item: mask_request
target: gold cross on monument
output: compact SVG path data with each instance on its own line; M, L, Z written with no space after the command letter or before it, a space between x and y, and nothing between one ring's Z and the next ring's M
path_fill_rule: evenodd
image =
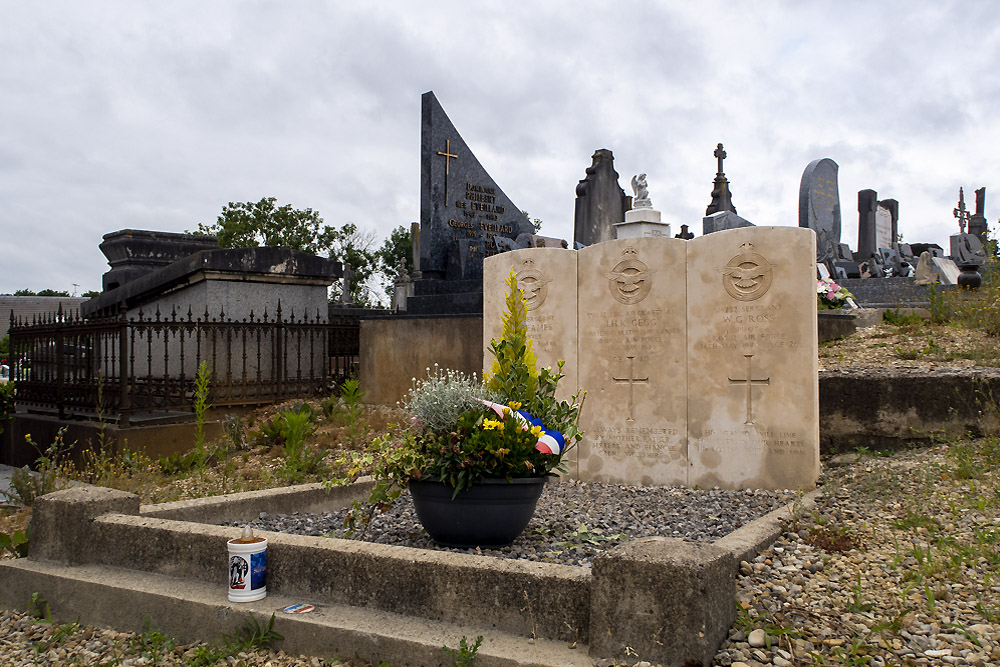
M445 152L438 151L437 155L445 157L446 161L445 190L445 203L447 206L448 198L448 176L450 172L450 159L458 159L457 154L452 154L450 151L450 139L446 139L446 148Z
M629 373L627 378L611 378L617 383L628 383L629 387L629 412L628 421L634 421L633 414L633 389L635 383L644 383L648 382L649 378L634 378L634 356L627 356L630 368Z
M746 402L746 419L745 424L754 424L752 408L752 385L763 386L769 386L770 378L752 379L751 366L753 355L743 355L746 359L746 379L740 379L728 378L730 385L741 384L745 384Z

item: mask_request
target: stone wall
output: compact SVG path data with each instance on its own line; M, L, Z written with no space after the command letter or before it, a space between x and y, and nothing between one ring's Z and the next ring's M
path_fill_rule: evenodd
M428 369L436 363L442 367L481 375L483 352L482 338L483 320L482 316L463 316L459 317L431 317L411 318L403 317L362 320L360 330L360 384L365 393L364 401L372 404L393 405L408 394L414 378L425 378Z

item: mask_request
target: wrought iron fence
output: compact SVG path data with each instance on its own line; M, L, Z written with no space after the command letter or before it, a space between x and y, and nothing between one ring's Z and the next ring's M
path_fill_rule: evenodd
M283 318L280 303L275 313L233 320L221 310L218 316L170 313L167 317L159 313L91 319L57 313L25 320L10 319L10 363L12 379L16 382L18 407L58 413L59 417L95 417L127 424L134 413L192 409L198 366L204 361L210 374L209 403L217 407L265 404L293 397L330 394L334 386L356 370L359 351L359 313L347 312L324 319L317 317Z

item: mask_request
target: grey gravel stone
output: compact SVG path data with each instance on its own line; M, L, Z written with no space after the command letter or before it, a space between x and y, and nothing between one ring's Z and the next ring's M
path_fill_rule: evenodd
M548 483L539 501L533 518L521 536L509 547L482 550L482 555L589 567L595 555L628 539L650 536L683 538L704 541L715 540L794 499L795 493L760 490L699 490L677 487L639 487L611 484L564 481ZM404 493L389 512L375 515L366 530L359 529L353 538L371 542L458 552L465 551L437 546L424 532L416 516L409 494ZM346 537L343 525L347 510L312 515L296 513L263 518L253 523L255 529L317 536Z

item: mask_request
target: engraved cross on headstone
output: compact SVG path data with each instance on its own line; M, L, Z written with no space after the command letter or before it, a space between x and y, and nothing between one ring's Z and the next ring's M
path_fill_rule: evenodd
M446 139L446 148L444 152L437 151L437 155L445 157L446 161L445 186L445 199L446 205L448 200L448 176L450 172L450 159L458 159L457 154L452 154L450 148L450 139Z
M716 156L718 160L718 175L722 175L724 173L723 168L723 161L727 156L722 143L719 143L716 150L714 152L714 156Z
M753 379L752 374L751 367L753 355L743 355L746 359L746 379L740 379L728 378L730 385L745 384L746 404L746 417L745 424L751 424L755 423L753 418L752 401L752 388L754 385L761 386L769 386L770 378Z
M629 406L628 421L634 421L633 398L633 388L635 383L648 383L649 377L641 378L634 377L634 356L627 356L629 363L629 373L627 378L621 378L613 377L612 379L617 383L628 383L629 387Z
M960 188L959 206L953 210L954 216L958 219L960 228L960 233L965 233L967 221L969 221L970 215L965 206L964 197L964 188Z

